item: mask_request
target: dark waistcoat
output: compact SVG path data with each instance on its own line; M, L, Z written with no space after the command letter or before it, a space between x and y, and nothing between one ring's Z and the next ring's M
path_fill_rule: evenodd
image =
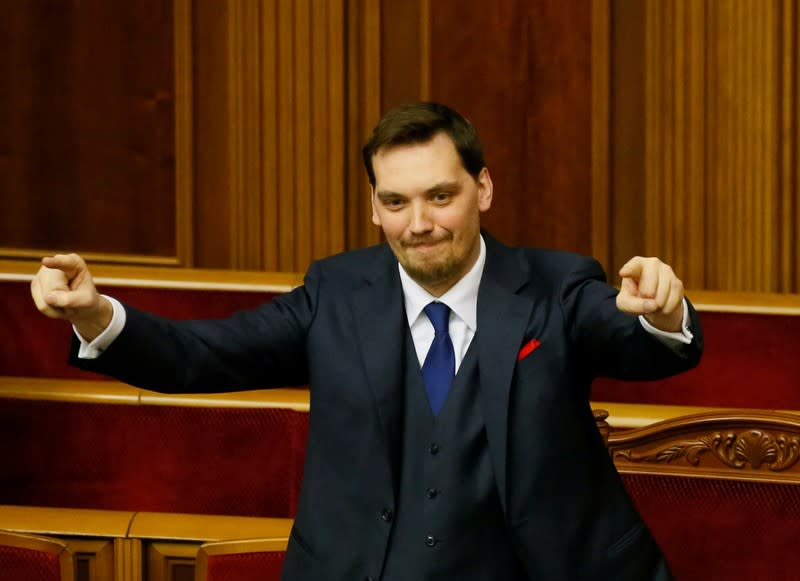
M473 341L458 371L446 401L438 417L434 418L430 409L417 357L409 333L407 337L404 427L399 495L382 581L419 581L428 580L489 581L526 579L521 574L506 529L489 452L480 398L477 350Z

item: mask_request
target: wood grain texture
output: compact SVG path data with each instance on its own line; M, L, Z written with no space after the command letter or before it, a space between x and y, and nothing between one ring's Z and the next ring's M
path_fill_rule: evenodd
M197 131L198 158L211 164L203 170L215 187L198 187L196 230L214 241L197 242L196 265L206 267L303 272L311 261L345 249L345 101L345 7L343 1L323 2L316 0L236 0L225 4L224 11L208 0L196 0L203 5L197 30L210 32L211 38L202 41L216 47L212 53L202 55L199 93L208 88L216 108L201 108L196 122L208 132ZM221 59L218 47L225 47Z
M346 197L344 202L346 210L346 248L357 248L378 243L381 238L380 230L371 221L370 190L363 163L361 149L368 139L381 114L381 78L383 71L381 65L381 10L383 3L370 0L346 0L347 30L346 42L347 50L346 68L347 88L346 115Z
M609 5L612 20L611 83L611 154L612 262L620 263L632 255L658 255L671 264L690 288L750 292L798 292L798 186L797 181L799 121L798 112L798 20L796 3L781 0L647 1L612 0ZM643 31L635 52L630 44L637 31Z
M488 5L475 1L438 0L430 3L430 98L451 105L468 117L479 130L495 188L494 204L482 223L507 243L548 246L589 253L592 245L591 172L591 12L583 2L503 0Z
M591 18L591 89L592 95L591 128L592 141L591 152L591 253L608 271L610 267L611 246L610 231L610 155L609 141L610 119L610 73L609 69L610 57L610 13L607 0L593 0Z
M175 35L175 3L150 0L133 3L111 3L95 0L78 3L55 3L38 1L5 4L0 36L8 41L0 55L0 71L5 79L15 79L0 93L0 114L4 120L0 133L0 247L19 249L66 248L112 254L119 253L168 258L176 256Z

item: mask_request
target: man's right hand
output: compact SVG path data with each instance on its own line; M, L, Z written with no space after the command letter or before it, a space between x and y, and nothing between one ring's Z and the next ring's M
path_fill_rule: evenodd
M41 267L31 283L31 294L38 310L48 317L70 321L85 340L92 341L110 324L113 314L113 308L109 300L97 293L92 277L84 260L76 254L67 254L43 258Z

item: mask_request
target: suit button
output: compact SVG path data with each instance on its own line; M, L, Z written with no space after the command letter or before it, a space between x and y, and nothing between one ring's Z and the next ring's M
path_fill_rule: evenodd
M425 543L427 547L434 547L437 543L437 539L430 535L426 537Z
M435 443L431 443L429 447L429 452L432 456L437 454L439 450L439 446Z
M386 507L382 510L381 517L381 519L387 523L391 522L393 518L393 514L392 510Z
M364 581L375 581L375 578L371 576L367 576Z
M428 499L433 499L437 496L438 492L438 490L434 488L430 488L426 490L426 495Z

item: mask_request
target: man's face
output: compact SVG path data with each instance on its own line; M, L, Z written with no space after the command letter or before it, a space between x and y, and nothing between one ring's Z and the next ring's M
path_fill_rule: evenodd
M487 169L483 168L476 181L464 168L453 143L445 133L438 133L427 143L395 146L380 149L372 158L376 183L372 191L373 223L382 227L387 240L399 262L413 279L435 296L440 296L456 283L474 264L479 254L480 213L489 209L492 198L492 183Z

